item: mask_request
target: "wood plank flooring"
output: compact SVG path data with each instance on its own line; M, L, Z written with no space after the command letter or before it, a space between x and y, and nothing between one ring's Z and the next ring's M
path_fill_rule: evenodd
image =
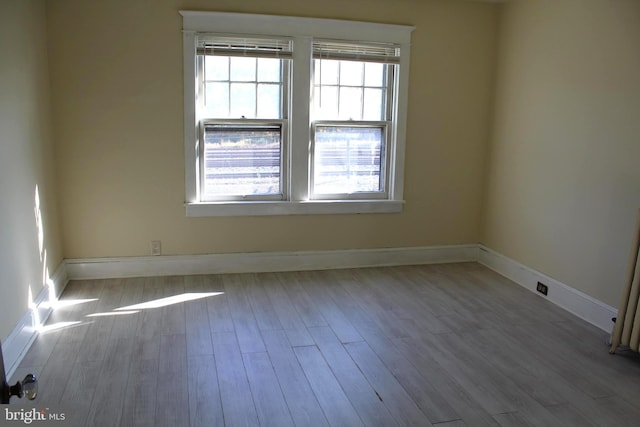
M160 277L80 281L70 281L60 300L66 304L56 310L24 359L13 380L33 371L41 382L37 405L64 409L68 425L77 426L415 426L640 426L640 357L634 353L608 354L607 334L476 263L301 272Z

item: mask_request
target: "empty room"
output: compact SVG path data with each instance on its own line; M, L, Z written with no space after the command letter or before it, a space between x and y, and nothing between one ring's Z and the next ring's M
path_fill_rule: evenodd
M637 426L640 415L640 256L640 25L640 2L633 0L203 0L0 0L0 398L0 425L141 426Z

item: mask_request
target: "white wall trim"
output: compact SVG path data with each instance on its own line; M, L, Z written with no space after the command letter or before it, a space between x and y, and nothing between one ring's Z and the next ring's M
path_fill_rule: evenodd
M239 253L181 256L165 256L110 258L71 259L66 260L67 273L70 279L89 279L123 277L137 277L167 275L234 273L313 270L383 266L475 261L477 257L477 244L427 247L343 250L323 251Z
M377 213L401 212L403 205L403 186L411 38L414 26L316 18L221 12L181 11L183 23L183 71L185 182L185 204L187 216L228 216ZM196 101L196 83L198 79L196 40L198 33L281 36L293 39L294 47L287 93L291 100L285 113L288 132L283 132L283 138L289 141L285 154L287 167L282 170L283 182L282 201L230 201L204 202L202 195L198 143L199 108ZM335 200L331 201L309 200L313 198L308 184L310 167L309 152L310 107L310 82L312 78L313 42L314 38L361 42L393 43L400 46L399 68L394 76L393 95L387 99L389 108L393 108L388 128L386 170L387 180L384 191L378 194L381 200Z
M309 201L258 201L252 202L248 201L230 202L207 202L185 203L186 215L192 217L217 216L297 215L316 214L343 214L366 213L394 213L401 212L404 204L402 200L385 200L356 200L324 201L317 200Z
M608 333L612 330L613 325L612 318L617 316L617 309L606 304L576 289L490 249L482 245L478 245L478 262L504 276L539 296L547 299L551 302ZM548 297L543 295L536 291L538 281L548 286Z
M17 323L6 339L2 344L5 367L7 379L10 379L37 336L37 331L40 326L44 324L53 310L53 304L64 289L69 279L67 273L66 263L64 260L49 279L49 283L45 284L40 292L34 298L32 305Z
M189 31L225 33L247 33L267 35L311 36L336 39L352 39L360 41L370 41L404 43L409 43L411 32L415 30L415 26L332 19L271 15L223 12L191 11L181 10L179 12L183 19L183 29Z
M412 265L457 262L478 262L575 315L607 332L611 331L612 325L611 318L617 315L616 309L578 290L481 245L471 244L444 246L295 252L270 252L172 256L72 259L65 260L68 279L88 279L154 276L165 275L210 274L310 270L403 265ZM548 297L544 297L535 290L538 280L549 287Z
M3 344L5 367L8 379L12 376L36 337L38 327L44 323L52 311L52 304L64 289L69 280L177 275L315 270L460 262L478 262L575 315L609 333L612 327L611 318L617 316L617 309L593 298L561 282L481 245L471 244L467 245L322 251L242 253L199 255L70 259L62 262L50 279L50 283L35 297L33 307L24 314ZM549 287L548 298L535 292L538 280Z

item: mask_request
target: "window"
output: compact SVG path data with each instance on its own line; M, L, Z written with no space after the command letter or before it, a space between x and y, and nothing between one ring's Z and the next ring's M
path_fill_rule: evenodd
M199 148L198 152L200 175L199 180L200 194L199 200L203 202L241 200L286 200L287 176L286 170L287 122L288 110L287 106L289 79L289 64L291 56L291 40L219 36L203 33L196 35L196 70L197 84L196 115L199 127Z
M333 20L224 13L183 11L183 32L185 93L185 161L186 207L188 216L395 212L401 211L409 44L412 27Z
M313 199L379 199L388 197L389 143L392 139L389 135L393 121L393 96L395 85L396 65L399 61L399 48L393 45L382 45L328 41L313 41L313 69L314 75L312 121L312 175L311 194Z

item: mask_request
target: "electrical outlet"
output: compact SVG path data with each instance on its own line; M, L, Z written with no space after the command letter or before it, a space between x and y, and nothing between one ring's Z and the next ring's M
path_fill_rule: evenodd
M161 255L161 241L159 240L152 240L151 243L151 255L152 255L156 256Z
M537 291L541 293L546 296L547 294L548 296L548 286L540 282L538 282L536 287Z

